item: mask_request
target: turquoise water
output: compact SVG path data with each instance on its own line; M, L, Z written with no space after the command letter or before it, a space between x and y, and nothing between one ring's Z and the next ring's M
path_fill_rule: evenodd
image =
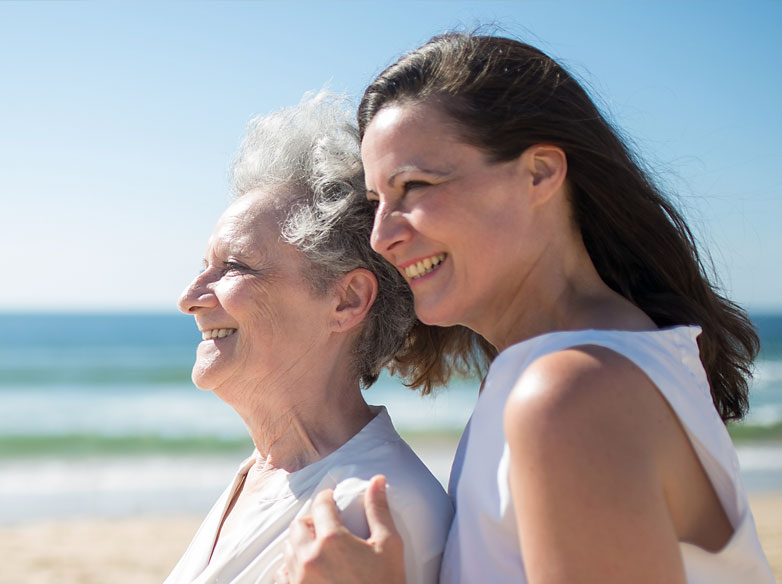
M183 315L141 315L5 314L0 318L0 457L24 456L44 452L132 452L245 449L248 445L245 428L234 412L211 394L194 388L189 378L195 350L200 337L191 318ZM398 428L407 434L434 430L448 434L458 433L470 414L476 393L476 382L462 381L435 397L422 399L390 377L383 377L366 395L368 402L386 404ZM763 346L751 395L752 410L746 424L763 428L782 424L782 315L758 315L753 318L759 330Z
M191 317L180 315L22 315L0 314L0 470L0 525L33 520L82 516L109 517L150 513L205 513L252 447L243 424L235 412L210 393L196 389L188 379L199 337ZM461 381L433 398L422 398L387 376L366 392L367 402L386 404L398 429L412 441L417 452L444 486L447 482L456 439L468 418L477 395L477 382ZM764 345L753 390L749 429L767 430L782 421L782 315L756 317ZM758 440L738 445L738 451L745 482L750 490L782 489L782 445Z

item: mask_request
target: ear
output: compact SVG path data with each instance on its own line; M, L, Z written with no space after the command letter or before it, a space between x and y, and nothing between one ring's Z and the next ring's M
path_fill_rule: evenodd
M523 152L521 161L530 178L531 196L535 203L540 204L547 202L552 196L561 191L567 176L567 158L564 152L560 147L546 144L535 144Z
M376 277L368 269L358 268L342 276L336 284L337 304L334 310L330 324L333 331L340 332L347 332L362 322L373 304L377 295L378 285Z

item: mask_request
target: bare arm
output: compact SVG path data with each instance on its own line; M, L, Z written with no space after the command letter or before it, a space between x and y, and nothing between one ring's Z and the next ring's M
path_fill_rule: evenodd
M667 405L646 376L631 363L605 349L567 350L541 358L527 370L512 393L505 410L505 431L511 454L510 483L527 575L531 584L658 582L684 583L685 578L675 529L669 511L660 470L666 434L671 416Z
M348 584L405 584L405 574L402 539L396 530L389 510L385 487L385 477L379 475L372 478L365 494L365 507L371 536L366 540L354 536L343 526L331 491L323 491L316 496L312 506L312 516L298 520L291 527L291 533L286 547L284 562L277 575L278 584L323 584L337 582Z

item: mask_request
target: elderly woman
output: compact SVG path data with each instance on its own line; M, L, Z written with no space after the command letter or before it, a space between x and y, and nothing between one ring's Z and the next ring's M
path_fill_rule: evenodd
M367 480L379 472L386 475L394 522L403 539L407 582L435 582L452 511L450 502L437 481L395 431L384 408L368 406L360 390L371 385L400 348L414 319L411 296L401 276L369 248L372 208L365 203L356 132L338 101L322 94L294 108L252 120L233 171L234 201L220 218L207 244L204 269L180 296L179 309L194 316L202 337L192 374L195 386L212 391L241 415L256 447L214 506L166 583L203 582L274 582L290 522L308 512L312 498L322 489L332 489L343 521L357 535L368 538L374 518L363 514Z

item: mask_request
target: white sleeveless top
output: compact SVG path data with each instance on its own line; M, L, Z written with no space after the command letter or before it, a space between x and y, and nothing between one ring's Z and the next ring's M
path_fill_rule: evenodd
M687 580L691 584L775 583L761 547L740 475L738 460L730 438L713 404L696 342L700 327L683 327L641 332L592 330L554 332L530 339L507 348L494 360L456 454L448 490L457 508L444 553L440 582L444 584L487 582L494 584L527 582L509 485L510 456L503 429L503 414L506 401L517 380L531 363L544 355L576 346L595 345L607 348L631 360L652 380L677 415L734 529L734 534L724 548L715 554L691 544L679 543ZM462 467L470 470L462 474Z

